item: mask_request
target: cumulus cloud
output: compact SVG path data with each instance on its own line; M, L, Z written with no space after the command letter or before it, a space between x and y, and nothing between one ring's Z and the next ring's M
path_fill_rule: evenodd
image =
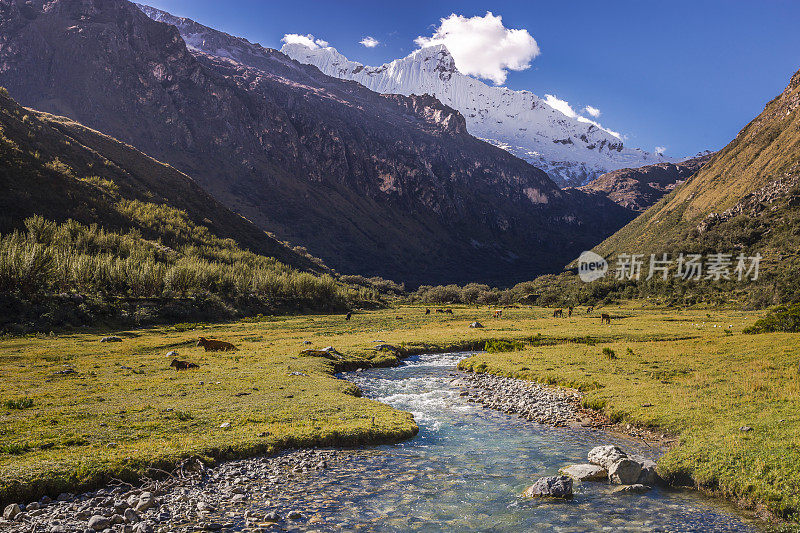
M328 47L329 43L321 39L317 39L311 34L304 35L300 34L285 34L281 41L286 44L300 44L312 49L315 49Z
M430 37L419 36L414 42L421 48L441 44L445 45L453 57L457 67L462 73L490 80L498 85L505 82L509 70L519 71L529 68L531 60L540 54L539 45L526 29L509 29L504 27L501 16L496 16L488 11L485 16L465 17L454 13L447 17L440 19L440 24Z
M591 116L595 118L597 118L601 115L601 111L598 108L588 105L584 107L584 111Z
M378 46L379 42L378 40L371 36L365 36L359 43L368 48L373 48L377 46Z
M575 111L570 105L567 101L560 99L553 95L549 94L545 94L545 103L554 109L558 111L571 118L575 118L579 115Z
M666 152L667 147L663 146L657 146L654 148L654 152L658 155L664 155L665 150Z

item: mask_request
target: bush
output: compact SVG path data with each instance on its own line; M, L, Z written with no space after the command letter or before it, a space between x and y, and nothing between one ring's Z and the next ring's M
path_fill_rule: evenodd
M524 343L520 341L508 341L492 339L485 343L484 350L489 353L506 352L518 351L524 349Z
M615 351L610 348L606 347L605 346L602 350L603 355L607 357L606 358L610 360L617 359L617 357L615 353Z
M758 320L751 326L745 329L743 333L752 334L772 332L800 332L800 303L793 305L786 305L777 307L769 312L762 318Z

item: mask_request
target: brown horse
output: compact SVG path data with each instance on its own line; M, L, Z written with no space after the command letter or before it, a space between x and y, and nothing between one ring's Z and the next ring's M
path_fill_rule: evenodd
M207 351L231 351L236 350L236 347L231 343L214 339L208 339L204 337L199 337L199 340L197 344L198 347L202 346Z
M430 310L429 308L426 308L425 313L425 315L429 315L431 311Z
M601 324L602 324L606 323L610 325L611 323L611 315L604 313L602 313L601 316Z
M177 371L191 369L200 367L197 364L185 361L180 361L176 359L173 359L169 367L174 367Z
M353 312L347 312L346 317L345 315L345 320L348 321L351 319L352 313Z
M555 318L563 318L564 315L563 310L564 309L558 309L554 311L553 316Z
M571 317L573 312L573 306L569 306L568 309L568 317Z
M502 310L496 310L494 311L493 312L493 318L502 318Z

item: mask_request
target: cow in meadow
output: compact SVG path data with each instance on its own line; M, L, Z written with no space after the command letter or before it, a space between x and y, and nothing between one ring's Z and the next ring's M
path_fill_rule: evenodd
M604 313L602 313L601 316L601 324L611 324L611 315Z
M173 359L169 367L174 367L178 371L191 369L195 368L199 368L199 365L186 361L181 361L177 359Z
M233 351L237 348L232 344L228 342L214 339L208 339L204 337L199 337L199 340L197 344L198 347L203 347L207 351Z
M564 315L563 310L564 309L558 309L554 311L553 316L555 318L563 318Z

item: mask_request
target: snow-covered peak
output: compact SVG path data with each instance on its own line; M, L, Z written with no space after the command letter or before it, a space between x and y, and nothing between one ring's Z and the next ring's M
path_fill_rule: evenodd
M301 44L285 44L280 51L299 62L313 65L328 75L356 81L377 92L410 95L432 94L445 104L458 110L465 116L469 132L518 156L545 170L559 185L581 185L608 171L673 160L662 155L625 147L620 137L586 117L569 116L554 108L530 91L516 91L503 87L495 87L459 72L452 56L444 45L437 45L416 50L407 56L376 67L366 66L348 59L332 46L311 48Z

